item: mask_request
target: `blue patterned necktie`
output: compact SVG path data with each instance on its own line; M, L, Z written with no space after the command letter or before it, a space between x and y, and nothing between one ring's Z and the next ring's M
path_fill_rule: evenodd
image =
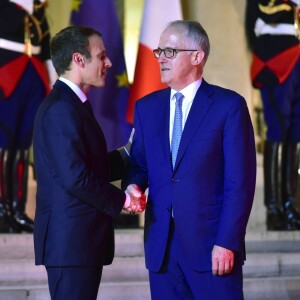
M178 150L181 138L182 132L182 103L184 96L179 92L178 91L175 95L176 101L175 111L173 128L171 144L172 164L174 169Z

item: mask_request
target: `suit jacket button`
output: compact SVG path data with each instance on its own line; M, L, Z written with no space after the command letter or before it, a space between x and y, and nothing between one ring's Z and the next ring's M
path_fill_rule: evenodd
M179 182L179 179L173 178L172 177L171 182L174 183Z

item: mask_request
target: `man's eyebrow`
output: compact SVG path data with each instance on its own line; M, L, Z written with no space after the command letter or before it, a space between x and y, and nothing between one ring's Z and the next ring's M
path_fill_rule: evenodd
M105 55L106 57L106 50L103 50L97 53L97 57L99 57Z

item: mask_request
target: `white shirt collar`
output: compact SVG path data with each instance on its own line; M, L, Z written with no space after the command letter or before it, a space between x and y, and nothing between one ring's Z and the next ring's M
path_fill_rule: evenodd
M177 91L173 89L171 89L171 93L170 97L171 101L175 101L175 97L174 96L177 92L181 92L185 98L184 99L188 101L188 102L193 101L194 98L196 93L200 86L202 82L202 78L200 79L195 81L183 89L179 91Z
M59 79L61 81L68 85L74 92L79 98L83 104L87 99L87 96L85 94L76 84L69 80L65 78L60 76Z

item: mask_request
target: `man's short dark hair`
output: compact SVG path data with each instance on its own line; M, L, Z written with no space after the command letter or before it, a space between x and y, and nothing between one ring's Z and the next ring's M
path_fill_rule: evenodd
M97 36L102 37L101 33L94 29L88 27L80 26L70 26L65 28L56 34L53 38L50 45L51 53L51 57L54 67L56 71L59 76L63 74L70 69L70 65L72 61L72 57L74 53L78 52L84 56L88 59L90 58L89 39L93 36Z

